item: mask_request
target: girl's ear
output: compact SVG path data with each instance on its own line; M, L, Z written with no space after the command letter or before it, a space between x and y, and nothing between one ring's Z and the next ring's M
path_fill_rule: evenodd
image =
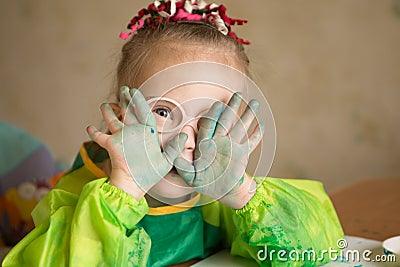
M121 122L122 120L123 113L122 115L122 110L119 104L115 103L110 103L110 105L112 108L115 114L118 118Z

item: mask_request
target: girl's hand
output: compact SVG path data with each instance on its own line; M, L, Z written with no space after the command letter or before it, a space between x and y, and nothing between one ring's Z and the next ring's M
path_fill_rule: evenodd
M156 121L143 95L136 89L130 89L127 87L122 87L120 93L120 104L122 121L117 117L110 104L103 104L101 107L102 114L105 121L111 134L102 133L92 126L87 127L87 131L91 139L107 150L110 157L112 168L109 182L134 196L139 201L147 191L164 177L172 168L174 160L181 154L188 136L182 133L175 136L167 145L163 153L160 147L158 133L156 127Z
M237 119L237 113L242 101L241 96L237 93L233 95L225 109L222 103L216 102L211 108L205 117L201 118L199 122L199 131L197 137L195 155L195 160L192 164L182 157L178 157L175 161L174 164L180 176L197 191L220 201L230 207L237 209L242 208L250 199L254 195L255 189L255 182L245 174L249 156L262 139L264 125L258 125L250 136L247 136L247 132L254 118L254 114L258 111L259 104L256 100L252 100L246 108L240 119Z

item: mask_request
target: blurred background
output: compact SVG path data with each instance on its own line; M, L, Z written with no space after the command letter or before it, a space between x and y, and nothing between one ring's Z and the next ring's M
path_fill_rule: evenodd
M322 0L250 0L244 1L225 1L230 16L249 19L248 25L233 29L238 35L253 42L246 48L250 57L255 80L266 96L274 114L277 131L277 149L275 159L269 177L306 178L321 180L329 192L354 181L366 178L400 176L400 0L338 0L334 1ZM108 99L114 80L114 73L123 41L117 37L139 9L148 5L150 1L125 0L121 1L88 0L84 1L24 0L0 1L0 119L24 129L45 143L50 149L57 160L67 165L71 164L82 142L88 139L85 129L88 124L101 125L99 105Z

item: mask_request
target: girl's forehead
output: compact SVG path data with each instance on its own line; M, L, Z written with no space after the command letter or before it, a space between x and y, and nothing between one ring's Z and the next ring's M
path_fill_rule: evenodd
M222 48L214 47L206 47L193 44L176 44L172 45L163 45L153 51L154 53L150 56L146 62L141 68L141 70L137 77L139 85L155 74L170 67L184 63L200 61L213 62L223 64L234 68L244 73L245 69L235 53Z
M233 94L234 92L223 87L211 84L199 83L194 83L192 84L188 84L177 87L169 91L162 96L173 99L178 102L182 103L194 99L211 99L227 103Z

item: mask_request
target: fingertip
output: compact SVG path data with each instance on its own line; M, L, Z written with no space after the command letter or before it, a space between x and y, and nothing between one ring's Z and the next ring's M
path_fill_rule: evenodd
M253 112L253 113L257 113L259 109L260 105L260 104L256 99L252 99L249 104L250 107Z
M229 101L228 105L236 105L242 101L243 100L243 96L241 92L235 92L232 96L230 100Z
M184 133L179 133L179 138L184 140L184 142L186 142L188 138L188 134Z
M240 98L244 97L242 96L244 95L240 92L236 92L235 95Z
M120 103L122 103L125 105L127 104L125 103L131 99L130 91L129 87L125 86L124 86L120 88Z
M129 91L132 97L138 92L138 89L134 88L130 88L132 89L129 89Z
M121 85L120 90L121 93L127 90L129 91L129 87L127 86L122 86Z
M102 110L108 106L110 105L107 103L102 103L100 106L101 111Z
M94 134L99 131L94 127L95 126L90 125L88 127L87 125L86 131L90 138L94 141Z
M216 111L217 113L221 113L225 105L223 102L217 101L212 105L212 109Z
M259 125L260 130L263 134L265 130L265 123L261 122L260 121Z
M92 133L93 129L92 131L93 126L91 125L90 125L86 127L86 131L88 134Z
M177 156L173 162L174 167L175 167L178 172L181 171L182 167L181 169L182 159L182 158L183 157L179 156L178 157Z
M181 156L178 156L174 161L174 165L177 170L177 171L190 172L189 166L192 167L192 166L186 159Z

